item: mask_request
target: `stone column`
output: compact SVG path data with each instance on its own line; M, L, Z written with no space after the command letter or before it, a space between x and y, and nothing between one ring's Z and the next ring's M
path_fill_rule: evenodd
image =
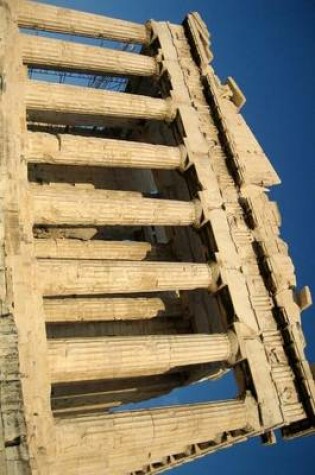
M191 335L163 335L132 337L128 336L124 337L68 338L49 340L49 358L52 383L63 383L73 381L82 381L129 377L144 376L164 373L181 366L231 360L236 350L235 337L225 334L195 334Z
M18 22L21 27L30 28L41 30L98 38L104 38L122 42L143 44L148 42L148 34L145 26L140 24L122 20L110 18L102 15L91 14L69 9L39 3L25 0L21 0L19 7Z
M122 320L144 320L160 317L176 317L180 316L182 311L180 299L160 298L64 298L60 299L44 299L44 306L46 323L77 322L109 321Z
M38 239L34 241L36 258L65 259L79 259L86 260L90 259L99 260L103 259L108 260L141 260L145 259L148 253L152 251L152 245L147 242L125 241L106 241L96 240L84 241L77 239Z
M75 225L92 226L115 225L133 225L144 226L148 225L175 226L198 225L200 218L199 202L187 202L171 200L150 198L143 198L140 193L99 190L85 190L81 189L43 186L30 187L33 197L34 218L35 224L50 225Z
M209 264L139 261L95 261L73 260L49 260L43 259L38 262L39 281L42 285L43 296L50 296L82 295L145 292L158 292L162 291L191 290L201 288L209 288L212 281L212 272Z
M93 46L41 37L27 34L22 34L20 38L24 63L31 66L42 68L71 70L94 74L136 75L141 76L151 76L157 73L157 64L154 58L140 54Z
M127 460L128 472L139 470L144 466L159 460L160 458L181 452L186 446L212 440L223 433L238 430L243 430L249 432L259 427L257 404L250 397L243 400L233 400L201 404L168 407L148 410L125 412L95 417L61 419L56 426L57 444L57 452L55 469L70 475L81 473L86 469L93 473L118 474ZM109 457L104 461L104 452Z
M150 144L131 141L89 137L84 137L67 134L60 134L56 135L46 133L28 132L26 139L26 159L32 163L45 163L63 165L76 165L87 166L137 168L152 169L173 169L180 168L182 164L182 157L180 148L173 146L154 145Z
M65 85L29 80L26 87L26 106L28 112L44 112L62 114L70 114L93 118L146 119L171 121L175 116L175 110L172 106L172 101L133 94L88 88L84 87L69 85Z

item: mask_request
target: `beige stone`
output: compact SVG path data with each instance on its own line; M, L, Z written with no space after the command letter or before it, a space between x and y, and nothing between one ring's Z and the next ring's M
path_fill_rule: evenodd
M80 165L84 166L142 168L163 169L171 169L180 168L182 164L181 148L161 145L154 145L132 141L118 140L101 138L74 136L70 134L61 134L57 135L53 134L31 132L27 134L26 153L27 160L32 163L45 163L63 165Z
M165 316L169 317L176 316L180 316L182 312L180 300L167 298L127 298L129 297L121 298L84 298L44 299L44 309L47 322L95 321L136 320L151 319L160 316Z
M124 42L146 43L148 39L148 35L146 29L143 25L121 20L117 20L100 15L96 15L72 10L25 0L21 0L18 15L18 23L20 27L63 33L73 34L97 38L104 38Z
M215 439L218 434L224 431L235 430L243 428L253 429L257 421L254 410L245 401L226 401L217 403L200 404L140 411L132 413L122 413L109 416L89 417L79 419L61 420L57 427L57 433L58 443L57 447L58 461L56 465L58 471L66 471L70 474L81 473L88 469L97 473L120 473L119 466L123 466L126 470L133 469L145 461L153 463L169 453L174 453L189 443ZM106 451L109 456L107 462L103 460L100 454ZM89 446L89 451L81 454L85 446Z
M145 198L138 193L106 190L86 190L73 187L65 187L35 186L31 188L33 198L34 224L61 225L80 225L89 226L122 225L171 225L184 226L198 224L200 212L198 202L184 202L173 200Z
M275 442L274 430L281 428L286 439L314 432L315 397L314 366L307 361L300 313L311 304L310 289L296 290L295 269L280 233L281 218L277 205L269 199L266 188L281 181L240 112L246 98L230 76L224 85L209 64L213 57L207 28L198 12L189 13L182 25L151 21L144 25L30 1L6 0L0 4L0 238L0 313L0 462L3 475L100 475L155 474L260 434L265 444ZM240 394L235 400L112 413L112 408L157 397L179 387L222 376L233 370ZM70 40L33 35L35 30L145 45L139 54L126 45L122 51ZM99 88L109 74L127 81L125 93ZM79 75L80 86L66 83Z
M100 338L62 339L52 340L49 344L49 350L50 372L52 383L63 383L71 381L82 381L141 376L164 373L181 366L229 360L232 355L233 348L227 335L182 335L170 336L165 335L161 336Z
M23 34L20 39L22 46L23 62L31 67L69 70L92 74L109 74L124 75L151 76L157 73L157 65L155 59L147 56L121 51L116 51L101 47L96 47L80 44Z
M212 271L207 264L190 263L121 261L75 260L41 259L38 263L38 273L42 288L43 296L56 296L94 294L106 294L148 292L155 292L185 290L210 287L212 280Z
M88 90L79 86L54 84L37 81L29 81L26 87L26 108L29 113L40 111L51 113L90 116L91 120L102 117L115 118L119 117L129 119L141 119L172 120L175 114L170 101L161 99L138 95L104 90L100 90L89 88Z
M148 253L152 251L152 244L145 242L119 241L109 241L93 240L83 241L76 239L38 239L34 242L36 258L45 259L79 259L90 260L94 259L101 260L113 260L117 259L124 260L144 260Z

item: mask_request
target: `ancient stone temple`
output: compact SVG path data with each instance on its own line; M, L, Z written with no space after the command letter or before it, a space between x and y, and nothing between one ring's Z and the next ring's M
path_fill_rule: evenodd
M134 475L155 474L257 435L265 444L274 442L274 429L281 429L285 439L313 432L315 424L315 389L311 366L305 358L300 312L312 303L308 287L297 291L294 270L286 243L279 237L280 217L276 204L269 200L266 190L280 180L240 113L245 98L234 79L221 83L211 65L210 34L198 13L189 13L181 25L151 21L143 25L29 1L1 0L0 9L1 316L0 321L0 470L2 475ZM233 371L240 392L236 399L138 410L114 409L125 404L147 400L202 380L215 380Z

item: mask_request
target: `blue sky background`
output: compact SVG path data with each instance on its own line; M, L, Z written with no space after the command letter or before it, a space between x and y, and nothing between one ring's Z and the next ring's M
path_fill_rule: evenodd
M315 0L309 0L116 0L51 0L45 2L144 23L147 19L164 20L180 23L188 11L199 11L207 24L212 35L212 46L214 53L214 66L218 75L223 79L230 75L234 77L247 97L247 102L242 111L284 183L272 190L272 196L278 203L283 219L282 236L289 243L291 255L296 266L299 287L309 284L315 295L314 256L315 226L314 222L315 168L315 80ZM314 474L315 436L288 442L280 442L274 446L264 448L257 439L199 460L168 472L177 475L232 473L236 475L253 473L273 475ZM160 399L161 404L205 401L233 397L235 389L231 375L218 382L201 384L185 390L177 390L169 396ZM308 359L315 361L315 328L313 308L303 313L303 328L310 345L307 350Z

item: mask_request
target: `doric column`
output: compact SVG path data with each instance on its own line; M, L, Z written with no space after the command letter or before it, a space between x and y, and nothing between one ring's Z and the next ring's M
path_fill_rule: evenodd
M51 112L55 113L80 115L99 118L101 117L114 118L138 119L171 120L175 117L175 109L173 109L171 101L162 99L120 92L108 91L70 85L65 85L29 80L26 86L26 107L29 112Z
M86 295L93 294L169 291L174 290L191 290L201 288L209 288L212 281L212 271L208 264L140 261L95 261L73 260L47 260L43 259L38 262L39 282L41 282L44 296Z
M68 189L46 186L35 186L30 189L33 196L33 212L35 224L100 226L105 225L171 225L176 226L197 225L200 220L199 202L188 202L150 198L144 198L139 194L132 192L75 189L75 186Z
M88 166L138 168L151 169L175 169L180 167L182 163L182 155L179 147L172 146L155 145L131 141L89 137L84 137L67 134L53 134L33 132L28 132L26 139L26 159L32 163L41 163Z
M154 462L162 457L174 454L188 445L214 440L217 436L227 432L239 430L252 431L259 427L258 414L258 407L250 397L243 400L233 400L201 404L169 407L138 411L124 412L108 415L68 419L61 419L56 426L57 446L56 469L71 475L75 474L86 469L93 473L116 474L115 467L124 465L124 459L128 458L128 472L140 470L143 466ZM109 456L104 462L104 452Z
M144 320L165 316L169 317L180 316L182 311L181 306L180 299L160 298L63 298L61 299L45 299L44 304L45 318L47 323L68 322L83 322L104 321L127 320Z
M54 339L49 342L49 357L52 383L61 383L73 381L82 381L146 375L161 374L181 366L230 360L235 352L235 340L232 336L224 334L207 335L203 334L195 334L191 335L163 335L132 337L122 337L74 338Z
M151 76L157 73L157 64L154 58L140 54L75 43L67 41L63 41L27 34L22 34L20 38L24 63L31 66L48 69L57 69L72 70L86 73L101 74Z
M124 260L143 260L152 249L151 244L147 242L125 241L106 241L96 240L84 241L77 239L38 239L34 241L36 258L82 259L85 260L91 259L102 260L100 259L113 260L117 259Z
M148 42L148 34L144 25L94 14L86 13L74 10L39 3L31 1L21 0L19 5L18 22L21 27L30 28L41 30L98 38L110 39L122 42L138 43L142 44Z

